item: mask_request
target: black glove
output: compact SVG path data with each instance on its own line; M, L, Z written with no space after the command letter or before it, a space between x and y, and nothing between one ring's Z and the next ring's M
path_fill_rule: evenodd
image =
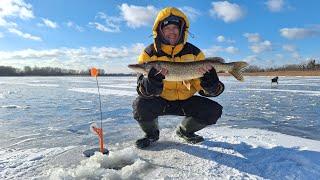
M207 72L203 75L204 76L200 78L200 84L203 89L209 93L210 93L210 94L215 92L218 87L219 83L219 79L216 72L214 68L213 68L208 72Z
M152 67L148 74L147 78L143 77L144 78L138 78L140 79L140 83L138 79L138 84L139 84L144 87L144 92L140 92L143 94L147 96L155 96L160 95L163 89L163 79L166 77L160 73L159 72L159 71Z

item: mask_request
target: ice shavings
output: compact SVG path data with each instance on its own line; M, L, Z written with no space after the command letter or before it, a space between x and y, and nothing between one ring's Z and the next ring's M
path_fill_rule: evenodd
M148 163L140 159L132 148L127 148L122 150L113 152L111 150L109 155L104 155L98 152L97 152L91 157L87 159L81 161L80 165L79 165L74 168L63 168L59 167L52 170L51 171L50 179L54 180L59 179L137 179L141 173L141 171L148 169L149 165Z
M64 147L50 148L46 149L44 148L36 149L38 148L30 149L23 149L17 150L19 149L1 150L0 153L0 179L29 179L26 177L32 177L33 173L37 174L40 168L41 168L47 164L48 159L53 158L58 154L62 153L70 149L75 148L71 146L69 147Z

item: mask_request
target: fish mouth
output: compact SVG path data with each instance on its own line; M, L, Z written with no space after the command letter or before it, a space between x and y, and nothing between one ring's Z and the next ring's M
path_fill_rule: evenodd
M133 69L142 68L140 64L130 64L127 66L131 69Z
M142 73L146 73L146 70L144 64L129 64L128 67L129 68L137 72Z

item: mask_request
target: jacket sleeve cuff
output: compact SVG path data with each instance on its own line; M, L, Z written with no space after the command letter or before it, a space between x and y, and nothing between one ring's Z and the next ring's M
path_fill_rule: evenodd
M216 97L220 95L224 90L225 86L224 85L221 81L219 81L217 86L213 89L207 88L209 89L204 89L199 91L199 94L203 96L210 97Z
M159 96L161 93L163 88L163 84L161 83L153 82L151 83L148 78L146 78L142 75L141 74L138 78L137 84L137 88L136 89L139 95L143 97L148 97Z
M152 98L153 96L152 95L148 95L144 89L143 86L137 86L136 90L139 96L143 97L144 98Z

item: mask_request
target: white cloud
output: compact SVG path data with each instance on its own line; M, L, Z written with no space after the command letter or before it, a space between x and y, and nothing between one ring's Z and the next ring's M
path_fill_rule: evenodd
M237 53L239 50L238 48L231 46L230 46L226 48L225 48L221 46L217 46L215 45L207 49L203 49L204 54L208 57L212 56L216 56L219 54L217 53L221 53L225 52L228 53L233 54Z
M279 54L279 53L275 55L277 58L277 59L281 59L281 61L284 57L284 55L283 54Z
M118 58L123 58L128 56L129 54L129 52L127 48L125 47L120 48L104 47L94 48L96 47L92 48L92 52L97 55L97 58L105 59Z
M154 6L149 6L143 7L145 6L139 6L129 5L125 3L119 7L121 11L121 15L122 17L126 22L128 26L132 28L136 28L144 26L150 26L153 24L153 20L154 21L158 11Z
M266 3L267 6L270 11L274 12L278 12L282 10L284 5L284 1L282 0L268 0Z
M215 39L219 42L225 42L225 37L221 35L219 36Z
M2 55L4 59L40 59L49 58L58 57L66 53L59 50L59 49L41 50L28 49L24 49L24 50L8 52L2 52L1 55Z
M203 49L203 51L205 55L205 56L209 57L210 56L217 56L218 51L219 52L222 52L223 50L224 49L220 46L213 46L207 49Z
M78 25L71 21L69 21L66 23L67 27L68 27L72 28L80 32L83 32L84 30L84 28Z
M42 18L43 24L48 27L54 29L58 28L58 24L57 23L45 18Z
M309 37L311 37L315 36L320 35L320 29L318 28L309 28L311 29L303 28L284 28L280 29L280 31L281 36L282 36L289 39L301 39Z
M8 30L9 32L17 35L26 39L29 39L37 41L41 41L43 40L39 37L31 35L32 34L25 33L17 29L13 28L9 28Z
M257 43L261 41L261 35L260 37L259 33L244 33L243 36L247 38L248 42L253 43Z
M225 48L225 51L231 54L234 54L238 52L240 50L237 48L232 46L228 46L230 47Z
M93 26L97 29L104 32L120 32L120 23L122 20L121 18L117 17L115 17L109 16L102 12L99 12L95 18L99 20L103 20L104 21L103 24L99 22L89 22L90 27L91 26Z
M251 51L258 54L263 52L272 50L272 43L268 40L264 40L263 42L262 38L259 33L244 33L243 36L247 38L248 42L252 44L248 47L252 50Z
M285 44L285 45L282 46L282 47L285 51L290 52L292 57L296 59L300 59L301 57L297 49L294 45Z
M253 63L258 61L260 58L259 58L255 55L252 55L245 57L244 60L245 61L249 63Z
M286 51L291 52L295 52L296 51L296 47L293 45L286 44L281 47Z
M32 9L32 5L28 3L27 3L23 0L0 0L0 27L3 27L9 31L10 33L15 34L26 39L29 39L37 41L41 41L41 38L27 33L25 33L17 29L19 27L18 26L13 20L17 19L26 20L34 18L34 15Z
M291 54L293 58L297 59L301 59L302 58L300 54L298 52L294 52Z
M117 27L113 27L111 28L101 24L97 22L90 22L89 25L93 26L98 30L105 32L120 32L120 30L118 26ZM115 29L112 29L113 28Z
M37 66L42 67L46 66L66 68L77 69L86 69L95 66L106 69L108 73L109 72L122 72L126 71L129 72L127 65L130 63L136 63L138 55L142 52L145 46L139 42L128 47L99 47L83 48L73 49L69 48L49 49L45 50L27 49L16 51L0 51L0 64L17 67L30 66Z
M218 2L212 2L212 10L211 8L210 13L213 17L217 17L221 19L225 22L227 23L236 21L242 18L245 14L244 10L242 10L240 6L234 3L230 3L227 1L220 1Z
M186 14L189 19L194 21L194 19L195 21L197 17L201 15L200 11L197 10L191 7L186 6L179 8L179 9Z
M1 16L0 19L0 27L17 27L17 24L13 22L9 22L4 19L1 19Z
M139 54L144 50L145 46L143 43L136 43L132 46L131 51L133 54Z
M235 43L235 41L230 39L225 38L223 35L220 35L215 39L219 42L224 42L231 43Z
M270 41L266 40L265 41L254 44L250 46L250 48L253 52L259 54L257 53L261 53L263 52L272 50L272 43Z
M34 17L31 4L25 3L24 0L0 0L0 26L9 27L13 27L17 25L13 22L7 20L7 18L11 18L11 17L15 18L19 18L23 20L34 18Z

